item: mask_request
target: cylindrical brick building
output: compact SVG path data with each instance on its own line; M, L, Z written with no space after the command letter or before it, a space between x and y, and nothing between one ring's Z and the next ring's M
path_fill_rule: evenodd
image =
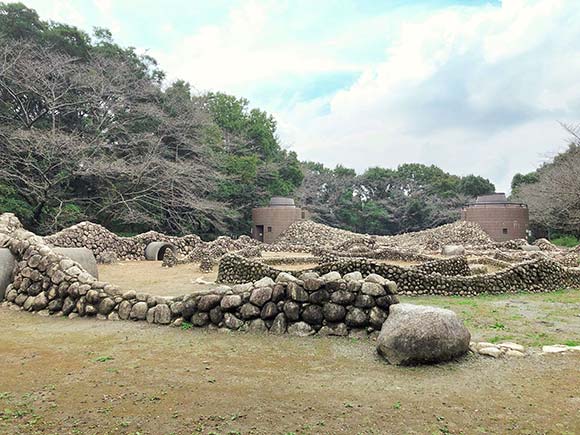
M490 236L494 241L503 241L515 239L525 239L527 236L527 232L529 224L529 215L527 205L520 203L512 203L507 200L505 193L493 193L495 194L481 196L462 210L462 220L474 222L478 223Z
M261 207L252 209L252 236L253 238L266 243L273 243L281 233L282 233L293 223L299 220L307 219L308 213L300 208L296 207L293 199L282 197L272 197L268 207Z

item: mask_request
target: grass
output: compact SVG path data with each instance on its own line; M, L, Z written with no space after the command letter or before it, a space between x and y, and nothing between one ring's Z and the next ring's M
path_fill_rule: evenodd
M580 242L575 236L569 235L561 235L556 237L551 240L552 243L558 246L572 248L578 246Z
M536 347L555 344L580 343L580 290L562 290L554 292L533 294L529 293L490 295L482 295L470 298L455 296L444 297L440 296L400 297L401 301L414 304L435 306L452 310L460 317L472 334L472 340L496 343L511 341L527 346Z

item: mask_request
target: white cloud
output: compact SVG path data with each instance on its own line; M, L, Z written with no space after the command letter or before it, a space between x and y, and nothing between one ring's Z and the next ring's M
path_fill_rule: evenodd
M152 50L151 54L156 58L168 73L170 79L182 78L189 81L199 90L220 90L243 95L247 87L264 81L281 80L293 75L302 76L315 73L346 71L361 71L360 65L339 61L329 49L327 53L323 46L320 50L313 49L312 44L307 42L297 42L298 38L289 40L280 27L283 23L287 5L283 3L248 1L242 3L240 7L232 9L226 22L219 25L210 25L199 28L192 34L186 36L169 51Z
M275 114L283 142L298 152L302 159L321 161L329 165L340 163L361 171L370 166L392 167L405 162L436 164L448 171L461 174L476 173L490 178L504 191L514 173L533 170L545 155L562 147L566 136L557 121L580 122L580 6L578 0L504 0L501 5L435 8L419 2L372 15L358 12L358 2L333 2L248 0L236 4L223 21L212 19L208 25L186 29L163 13L159 17L160 26L172 44L152 46L138 39L130 43L155 57L171 79L183 78L200 90L221 90L250 98L252 103ZM92 17L83 16L75 0L25 0L44 17L88 28ZM139 16L117 16L112 0L93 0L100 20L117 33L125 26L139 24ZM358 74L358 81L337 91L301 92L303 84L325 85L319 81L339 73ZM144 30L126 34L147 35Z
M533 170L545 154L562 146L565 135L556 121L574 121L580 107L580 49L580 9L576 0L504 0L502 7L451 8L436 12L427 18L404 24L396 42L388 51L385 61L364 71L360 79L348 89L342 90L325 102L327 111L314 114L312 102L298 104L279 114L283 136L303 158L353 166L358 170L377 165L390 167L409 161L436 164L449 171L461 174L475 173L490 177L502 191L507 189L514 172Z

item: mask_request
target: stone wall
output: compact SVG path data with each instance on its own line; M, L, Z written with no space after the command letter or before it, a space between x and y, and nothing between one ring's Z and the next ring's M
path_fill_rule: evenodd
M7 247L16 259L11 281L6 290L6 305L13 308L47 315L75 317L90 316L103 320L139 320L157 324L191 327L225 328L230 330L267 331L277 334L288 333L301 336L316 334L365 336L370 333L378 333L393 303L398 303L395 284L377 275L370 275L365 278L357 272L342 276L335 271L322 276L315 273L302 274L298 277L285 273L276 274L275 279L266 278L240 285L224 286L204 292L171 298L159 297L133 291L122 292L115 286L96 280L77 263L59 254L42 238L20 228L15 230L0 226L0 246Z
M580 269L568 268L548 258L540 258L514 265L495 273L470 276L445 276L440 273L428 272L424 270L377 263L367 259L352 259L323 264L310 271L322 274L336 271L343 275L353 272L359 272L364 276L371 274L377 274L395 282L398 286L400 293L408 295L436 294L445 295L463 295L470 296L483 293L505 293L525 291L533 292L552 291L564 288L578 288L580 284ZM257 280L260 276L276 277L281 271L265 264L233 255L228 255L221 259L218 276L218 282L238 283ZM451 264L462 265L457 267L468 267L467 261L461 256L446 260ZM295 275L300 272L290 272L287 273Z
M131 237L120 237L100 225L89 222L83 222L44 238L47 243L56 247L85 247L92 250L98 262L103 262L111 254L115 254L118 260L145 260L145 249L150 242L165 242L174 245L177 249L177 256L187 258L199 250L209 251L217 256L229 251L235 251L259 244L248 236L241 236L238 240L222 236L211 242L204 242L198 235L187 235L182 237L168 236L164 234L152 231Z
M320 248L312 248L312 253L320 257L324 257L328 258L332 257L339 258L363 258L383 260L419 262L424 262L436 260L437 257L432 256L415 252L406 251L393 248L361 249L354 252L326 249L322 247Z

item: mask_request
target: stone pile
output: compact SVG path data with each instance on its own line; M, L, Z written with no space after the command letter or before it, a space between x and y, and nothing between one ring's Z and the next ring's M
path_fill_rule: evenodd
M213 270L214 264L214 260L212 256L208 253L208 255L203 255L200 259L199 264L199 268L200 272L205 273L211 273Z
M468 276L471 274L469 265L465 257L452 257L454 258L442 259L437 259L426 262L419 265L409 267L409 269L430 274L440 274L444 276Z
M166 267L170 268L175 266L178 264L178 260L176 256L172 250L170 249L166 249L163 256L162 263L162 267Z
M202 296L194 295L184 300L183 320L200 327L207 326L264 331L280 334L286 332L294 335L305 336L317 333L328 335L366 334L380 329L388 314L389 307L397 302L395 285L376 275L369 276L365 279L358 273L341 276L337 273L321 276L314 273L302 274L299 278L285 273L279 273L275 280L265 277L253 283L236 285L209 292Z
M533 244L538 247L543 251L556 252L561 251L561 249L548 240L544 238L540 238L540 239L535 240Z
M478 224L472 222L460 221L427 230L393 236L379 236L363 235L330 227L325 225L308 221L299 221L294 223L281 235L276 244L293 245L305 245L311 247L323 247L342 251L354 246L375 249L389 247L403 250L426 251L439 251L444 245L461 245L472 248L488 248L493 247L494 243Z
M175 246L180 255L186 255L197 246L204 243L198 235L191 235L177 237L169 236L153 231L148 232L131 237L120 237L100 225L89 222L83 222L44 238L47 243L56 247L85 247L91 250L97 259L101 258L105 254L115 254L119 260L144 260L145 247L152 242L166 242Z
M242 236L237 239L221 236L210 242L204 242L198 235L188 235L181 237L169 236L153 231L130 237L120 237L100 225L89 222L83 222L44 238L47 243L56 247L85 247L91 250L99 262L108 263L107 259L114 255L119 260L144 260L145 249L150 242L168 242L177 248L178 263L184 263L198 261L200 252L209 252L216 261L227 252L253 248L255 252L259 248L261 243L247 236Z
M496 242L495 245L498 248L504 250L520 250L522 246L524 246L528 244L526 240L524 239L512 239L514 240L510 240L501 242Z

